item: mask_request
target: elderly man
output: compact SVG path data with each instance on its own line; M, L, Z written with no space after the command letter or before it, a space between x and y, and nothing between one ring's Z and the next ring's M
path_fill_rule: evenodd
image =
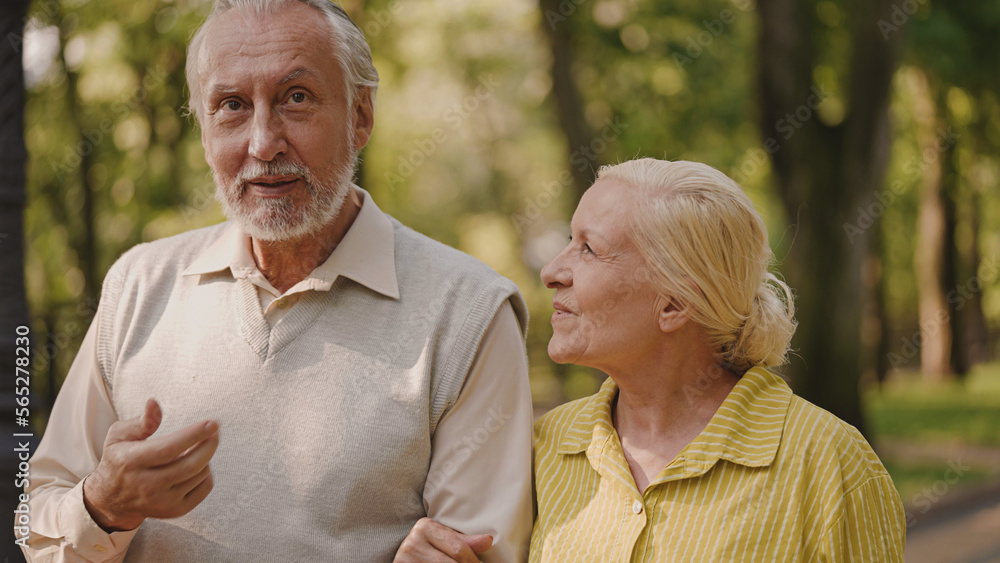
M425 516L467 533L474 550L486 561L523 560L532 519L530 451L531 415L524 348L525 306L514 285L474 259L419 235L381 212L368 194L350 183L358 150L367 143L373 126L373 101L378 79L367 43L348 15L327 0L220 0L189 46L187 74L193 108L220 199L230 222L138 246L121 257L107 275L98 314L69 373L31 466L29 559L40 561L391 561L410 530Z

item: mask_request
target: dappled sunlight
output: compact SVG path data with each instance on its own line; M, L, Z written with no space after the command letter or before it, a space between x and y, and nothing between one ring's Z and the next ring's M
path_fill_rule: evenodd
M429 0L345 3L368 37L381 78L373 136L361 156L359 182L387 212L418 231L474 255L518 283L533 317L528 342L533 384L542 403L579 396L597 388L591 371L553 366L546 356L552 293L538 280L538 271L565 242L568 221L587 181L600 165L642 156L700 161L721 169L744 187L765 220L780 271L787 275L804 260L794 253L810 239L803 231L811 208L828 204L811 198L794 205L781 188L783 160L797 160L800 148L816 141L816 130L841 130L852 117L850 58L853 18L836 2L815 3L816 59L804 77L803 97L769 124L761 122L757 40L761 25L752 1L681 2L668 11L654 2L611 0L567 3L552 11L535 2ZM187 114L183 52L190 33L209 8L206 0L72 2L57 12L35 5L23 44L28 91L26 141L31 155L26 219L28 296L33 314L59 325L80 319L75 303L96 298L106 268L130 246L222 221L195 120ZM876 346L902 370L920 366L922 341L938 334L918 313L920 283L914 270L928 175L943 164L944 194L953 200L953 274L942 288L942 300L958 314L981 311L988 338L966 346L977 360L989 358L1000 317L1000 222L1000 160L996 155L1000 106L989 76L978 77L943 50L931 58L929 29L940 15L925 6L917 16L879 27L887 38L906 32L905 55L892 79L884 181L841 215L834 234L846 246L880 233L876 265L842 265L881 276L883 318L866 317L862 328L833 338L861 336L867 373L873 374ZM567 84L554 73L553 31L565 31L572 38ZM829 288L793 287L801 299L829 299ZM953 14L948 37L974 37ZM814 169L840 157L835 151L808 156ZM55 364L60 378L72 359L62 355ZM957 41L954 53L971 55L970 43ZM982 398L948 392L958 403ZM982 384L975 374L966 381L966 389ZM858 296L872 315L870 297ZM893 396L891 377L882 398Z

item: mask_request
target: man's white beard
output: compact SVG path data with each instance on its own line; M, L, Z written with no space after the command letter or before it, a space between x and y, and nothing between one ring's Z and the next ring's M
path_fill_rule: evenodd
M350 189L357 157L354 153L350 161L317 179L310 169L302 165L282 160L265 162L257 161L241 170L239 175L226 187L213 169L213 177L216 184L216 198L221 204L226 217L237 222L251 238L263 241L279 241L293 239L315 233L333 221L339 215ZM255 177L293 175L302 178L310 197L304 204L297 206L293 203L291 197L267 198L246 197L247 182Z

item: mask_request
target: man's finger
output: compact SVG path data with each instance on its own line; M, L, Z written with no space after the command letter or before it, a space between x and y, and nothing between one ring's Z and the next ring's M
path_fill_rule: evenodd
M154 399L150 398L147 402L143 414L135 418L117 422L110 427L106 440L106 444L110 444L125 441L138 441L145 440L157 430L162 421L162 409Z
M214 479L210 470L206 477L184 497L185 501L189 506L188 510L192 509L208 496L214 486Z
M182 482L197 474L207 466L214 455L219 444L219 434L216 433L196 445L169 463L160 467L165 482L172 486Z
M189 492L185 496L181 497L173 510L168 514L163 515L162 517L171 518L182 516L188 513L204 500L211 491L214 485L213 477L210 470L205 477Z
M166 465L195 445L209 438L218 431L218 424L214 421L201 421L169 434L148 440L143 444L136 457L135 462L141 466L154 467Z
M493 540L492 536L485 534L468 535L464 534L459 534L473 552L477 555L481 554L489 550L492 546Z
M183 481L176 484L171 487L171 493L181 497L185 496L189 493L211 474L211 470L210 465L207 465L196 474Z

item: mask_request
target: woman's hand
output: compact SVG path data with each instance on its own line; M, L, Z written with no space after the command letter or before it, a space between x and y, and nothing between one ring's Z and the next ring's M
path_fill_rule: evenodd
M477 555L486 552L492 546L493 538L487 534L464 535L427 517L419 519L402 543L394 559L394 563L479 563Z

